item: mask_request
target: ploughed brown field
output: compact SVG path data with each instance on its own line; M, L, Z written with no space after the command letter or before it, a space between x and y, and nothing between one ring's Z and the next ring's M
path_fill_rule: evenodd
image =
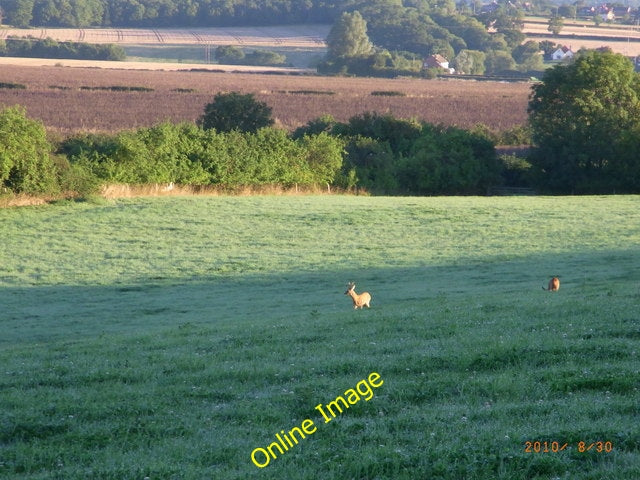
M400 118L411 118L465 128L481 123L495 130L503 130L526 122L528 97L532 86L527 83L485 82L462 80L386 79L350 78L286 75L181 71L150 71L42 66L1 65L0 83L23 84L26 89L0 88L0 106L24 105L29 116L42 121L49 130L67 134L74 132L113 132L125 129L153 125L166 120L173 122L196 120L216 93L234 91L252 94L272 107L277 124L292 130L324 114L332 114L339 122L364 112L388 113ZM113 91L110 87L144 87L152 91Z

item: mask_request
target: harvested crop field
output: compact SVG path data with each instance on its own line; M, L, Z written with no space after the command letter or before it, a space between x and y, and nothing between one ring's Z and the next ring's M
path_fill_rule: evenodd
M214 72L210 71L153 71L13 65L1 68L0 75L0 107L19 104L25 106L29 116L41 120L49 130L67 133L81 131L110 132L151 125L164 121L195 121L216 93L234 91L253 94L273 108L273 115L278 125L291 130L325 114L332 114L339 122L363 112L388 113L400 118L411 118L465 128L482 123L493 129L501 130L526 123L530 83L481 82L464 80L382 79ZM6 88L7 83L25 88Z
M63 28L40 28L22 29L12 28L0 29L0 39L11 37L22 37L51 38L57 41L66 41L96 43L131 44L196 44L254 46L276 46L325 48L325 39L330 29L330 25L318 24L304 25L249 27L195 28L185 29L158 29L94 28L85 29Z

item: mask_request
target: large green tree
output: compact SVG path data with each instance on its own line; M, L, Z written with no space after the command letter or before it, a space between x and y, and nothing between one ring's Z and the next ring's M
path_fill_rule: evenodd
M624 191L640 191L640 135L640 78L630 61L622 55L609 52L585 51L578 54L574 62L568 65L559 65L546 71L542 82L533 87L528 109L533 141L536 146L532 155L532 162L537 169L545 186L552 191L582 193Z
M328 58L335 59L342 57L348 57L365 56L372 52L373 46L367 34L367 23L357 10L352 13L343 13L339 19L332 27L327 38Z

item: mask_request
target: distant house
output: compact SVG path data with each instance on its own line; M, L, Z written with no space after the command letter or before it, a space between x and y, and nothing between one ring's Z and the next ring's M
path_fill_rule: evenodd
M552 53L551 58L553 60L558 61L571 59L574 55L574 53L571 49L571 47L563 46L562 46Z
M453 73L454 69L450 68L448 60L439 54L435 54L428 57L423 61L423 68L425 69L432 68L436 68L443 69L449 72L449 73Z

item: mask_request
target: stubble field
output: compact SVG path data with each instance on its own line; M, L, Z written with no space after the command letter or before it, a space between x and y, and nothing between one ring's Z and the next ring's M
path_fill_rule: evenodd
M0 82L25 85L25 89L0 88L0 106L24 105L29 116L41 120L48 128L65 134L78 131L107 132L152 125L164 121L195 121L204 112L204 107L219 92L238 91L253 94L273 108L273 116L281 127L292 129L324 114L331 114L340 122L360 113L371 112L388 113L401 118L411 118L465 128L482 123L498 131L525 123L530 84L449 80L338 78L303 76L206 72L144 71L80 68L12 66L0 70ZM153 91L114 91L104 90L114 86L145 87Z
M497 198L267 197L131 199L0 210L3 239L0 264L0 477L15 479L284 479L527 479L615 480L640 477L639 374L640 226L637 197ZM343 294L347 280L373 295L371 309L356 312ZM307 420L314 423L296 445L285 440ZM540 288L554 274L562 280L560 292L548 293ZM361 382L375 372L381 377L369 394ZM252 463L251 454L263 465L269 446L276 456L263 469ZM321 405L330 420L327 424L316 405ZM347 409L337 397L349 398Z

